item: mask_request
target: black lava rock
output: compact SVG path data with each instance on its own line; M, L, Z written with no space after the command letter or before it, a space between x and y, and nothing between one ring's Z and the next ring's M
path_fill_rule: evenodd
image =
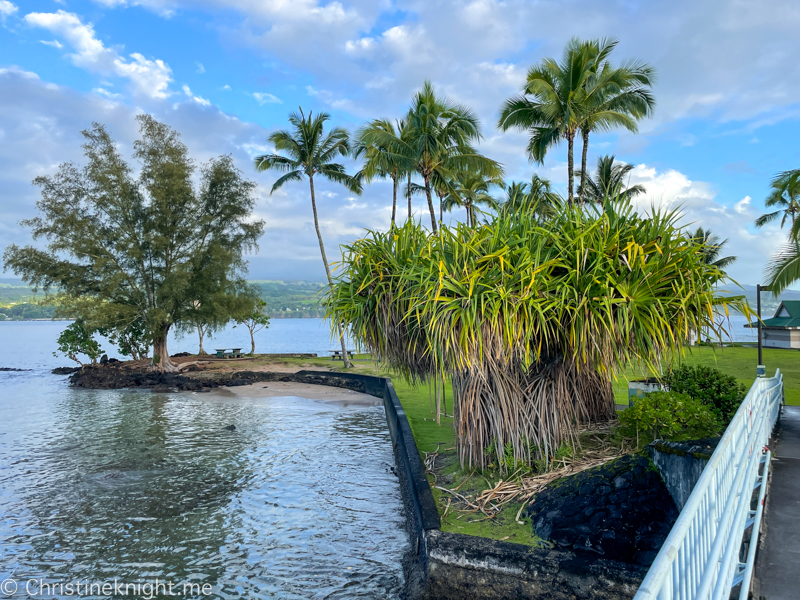
M31 371L31 369L7 368L9 367L0 367L0 372L14 372Z
M61 375L69 375L77 372L81 370L81 367L60 367L54 368L51 372L52 374Z
M192 354L187 352L182 352L178 353L171 355L171 358L175 358L192 356Z
M539 494L526 512L531 517L536 535L554 543L557 548L645 566L651 564L678 516L678 512L672 499L657 472L652 468L649 459L639 455L631 455L612 461L600 466L554 482Z

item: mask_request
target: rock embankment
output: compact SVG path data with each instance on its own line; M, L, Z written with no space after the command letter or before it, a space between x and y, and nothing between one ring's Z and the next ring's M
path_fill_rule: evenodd
M651 565L678 515L678 511L658 472L646 457L639 455L630 455L557 481L540 493L527 511L532 520L536 536L552 541L558 549L591 554L608 559L642 565Z

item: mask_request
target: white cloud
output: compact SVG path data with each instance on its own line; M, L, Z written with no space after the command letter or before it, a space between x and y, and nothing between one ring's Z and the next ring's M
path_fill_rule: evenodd
M194 101L203 106L210 106L210 101L206 99L199 96L195 96L192 92L188 85L183 85L182 89L185 95Z
M93 92L106 98L111 99L117 99L121 98L121 94L111 92L105 88L100 87L96 88L93 88Z
M196 73L200 74L204 74L205 72L205 68L203 64L199 62L197 62L196 65Z
M105 74L112 74L129 79L133 87L135 93L158 99L167 98L170 94L168 87L172 79L172 72L169 66L160 59L151 60L138 53L129 54L129 60L119 55L115 50L108 48L97 38L92 24L84 24L76 14L60 10L55 13L30 13L25 16L25 21L30 25L46 29L63 38L75 52L68 55L73 64L90 71Z
M221 89L225 91L230 91L232 90L231 86L226 84Z
M691 180L684 174L672 169L660 172L654 168L640 163L631 173L630 184L643 184L647 191L635 199L635 205L640 212L649 213L654 208L670 210L678 209L682 212L681 224L687 227L709 229L721 239L727 239L728 243L723 250L723 256L733 255L739 258L727 271L732 278L743 284L760 283L767 258L785 243L785 232L781 233L777 225L771 224L756 231L754 221L761 214L759 209L753 206L751 196L746 196L729 207L721 202L715 189L710 183Z
M63 49L64 46L57 40L53 40L49 41L45 40L40 40L40 43L49 46L59 49Z
M0 0L0 16L4 21L6 17L13 15L18 11L18 7L14 4L8 0Z
M254 92L252 95L257 101L260 105L275 103L282 104L282 100L276 96L272 94L268 93ZM229 86L226 86L227 89L230 89Z

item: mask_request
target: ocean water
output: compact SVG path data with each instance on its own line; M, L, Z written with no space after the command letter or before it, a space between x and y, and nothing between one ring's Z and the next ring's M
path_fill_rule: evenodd
M229 392L157 394L133 390L85 390L68 388L66 377L50 375L50 368L69 362L51 355L63 322L0 323L0 366L32 369L24 372L0 372L0 578L14 580L18 588L0 590L0 597L19 598L146 598L156 583L173 585L149 596L163 598L395 599L403 588L402 560L409 548L399 482L392 469L394 463L388 430L381 406L354 406L295 397L255 398L236 396ZM327 351L329 343L319 321L275 322L259 348L265 351ZM114 585L140 586L137 594L114 594ZM190 341L175 340L170 351L192 350ZM229 342L244 345L235 329ZM288 345L291 338L305 345L301 349ZM111 584L109 595L99 586Z

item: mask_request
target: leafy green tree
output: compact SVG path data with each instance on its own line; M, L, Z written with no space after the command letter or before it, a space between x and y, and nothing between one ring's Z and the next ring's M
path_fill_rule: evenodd
M581 185L578 192L582 201L601 203L610 199L629 200L645 192L644 186L638 184L628 187L627 181L634 166L629 164L616 163L613 155L598 157L597 167L594 177L581 171Z
M83 367L84 363L77 357L82 354L88 356L92 364L96 363L98 358L104 353L99 344L93 337L95 331L88 328L82 320L77 320L72 323L57 337L58 351ZM57 351L52 354L58 356Z
M716 267L721 271L723 271L737 260L737 256L719 257L728 240L720 240L718 236L714 235L710 229L704 229L699 226L696 231L687 236L688 240L694 245L700 247L700 253L705 264Z
M117 347L121 355L125 356L129 356L134 360L142 360L147 359L150 346L152 343L151 334L145 322L141 319L137 319L125 325L121 325L111 330L101 330L98 332L107 337L111 343Z
M148 115L139 115L140 137L134 144L134 156L140 163L140 177L134 177L134 169L126 162L104 126L97 124L83 133L86 164L82 169L70 163L63 164L55 175L39 177L33 182L42 188L42 198L37 204L41 216L22 222L31 229L34 239L47 239L46 249L10 245L4 252L4 264L29 283L46 290L57 288L61 297L90 299L112 314L125 313L131 322L140 317L153 343L153 367L161 371L175 371L179 368L168 359L167 336L172 327L185 322L197 302L203 303L210 296L235 295L237 286L245 285L246 264L242 253L255 248L265 223L252 219L255 184L244 179L228 155L212 159L197 170L177 132ZM200 185L193 184L197 174Z
M271 194L287 183L308 179L313 217L321 254L329 284L333 283L320 229L316 203L314 181L316 177L322 177L343 185L353 193L361 194L361 184L357 178L347 174L344 165L332 161L340 157L347 157L351 152L349 136L345 128L335 127L325 134L325 124L331 117L325 112L306 117L301 108L299 114L294 112L288 117L293 129L276 131L267 138L277 151L285 154L269 154L260 156L255 159L255 167L259 172L274 170L285 173L273 183ZM343 354L345 367L351 366L347 355L343 331L339 326L338 331ZM381 147L382 136L378 136L374 143L371 136L363 140L366 145ZM380 132L389 137L395 137L385 132Z
M781 172L774 177L771 183L771 191L765 203L766 207L778 207L775 211L761 215L754 224L759 228L781 217L780 225L782 229L787 221L791 222L790 236L797 240L798 236L797 218L800 213L800 169Z
M255 354L255 347L254 334L268 327L270 322L270 318L267 313L267 303L263 300L258 298L253 301L252 307L248 312L236 318L237 325L243 325L248 329L251 339L251 348L250 355Z

